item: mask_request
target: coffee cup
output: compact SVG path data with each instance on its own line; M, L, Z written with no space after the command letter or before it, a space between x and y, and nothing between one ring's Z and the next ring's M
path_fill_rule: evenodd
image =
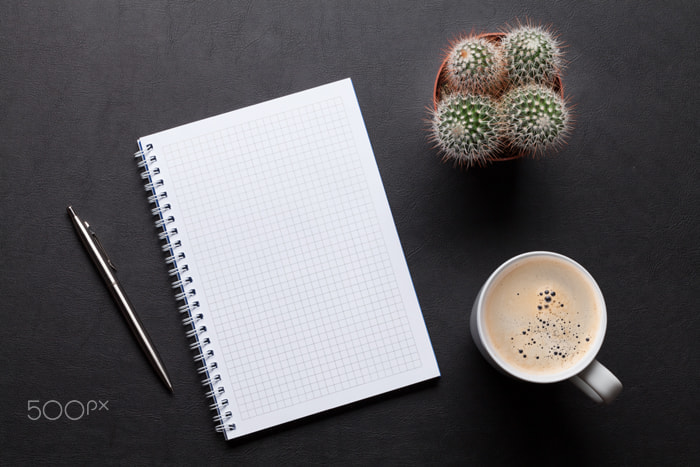
M606 305L601 290L589 272L574 260L560 254L544 251L533 251L511 258L495 270L480 289L473 306L470 319L471 334L479 350L489 363L501 372L521 380L536 383L550 383L569 380L595 401L601 403L611 403L621 391L622 385L618 378L595 359L604 339L607 321Z

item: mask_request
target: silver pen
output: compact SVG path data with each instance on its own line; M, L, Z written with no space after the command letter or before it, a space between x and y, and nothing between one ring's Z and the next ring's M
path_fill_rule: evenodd
M109 258L96 235L88 223L80 219L70 205L67 210L79 237L108 287L111 294L118 305L130 328L149 361L168 389L173 393L173 388L166 370L154 346L143 325L136 314L133 306L128 299L115 274L116 269Z

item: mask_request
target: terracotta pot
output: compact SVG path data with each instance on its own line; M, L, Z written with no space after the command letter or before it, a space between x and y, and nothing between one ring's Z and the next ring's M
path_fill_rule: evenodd
M434 110L437 110L438 105L447 86L446 69L447 62L449 58L449 53L447 53L440 67L435 80L433 95L433 100ZM509 152L504 152L494 157L492 161L503 161L517 159L523 157L526 153L521 153L513 154ZM498 43L505 37L506 33L482 33L476 37L483 38L491 42ZM564 98L564 93L563 84L559 75L557 75L552 84L552 88ZM496 95L492 97L497 98L508 90L510 86L507 86Z

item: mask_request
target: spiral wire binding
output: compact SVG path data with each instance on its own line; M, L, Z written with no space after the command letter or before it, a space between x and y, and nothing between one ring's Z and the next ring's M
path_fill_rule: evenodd
M208 407L217 414L213 417L217 432L222 433L235 430L237 426L232 421L233 415L230 410L226 410L229 405L228 399L224 398L225 389L221 383L221 375L217 372L218 366L213 349L208 348L212 343L207 334L207 328L201 322L205 316L199 311L200 303L196 299L196 291L192 286L194 279L188 275L189 269L181 240L177 239L178 231L175 217L168 212L173 208L167 201L168 197L164 180L153 178L160 174L157 157L151 149L137 151L133 156L138 159L137 166L143 170L140 175L145 182L144 189L152 194L148 196L149 203L154 205L150 212L156 218L155 225L160 231L158 235L163 244L161 249L166 255L165 262L172 267L167 271L172 279L172 289L180 290L175 295L176 300L183 303L177 309L183 315L182 324L188 328L186 337L193 340L189 347L199 353L193 358L199 366L197 372L203 376L202 385L207 388L206 397L214 400Z

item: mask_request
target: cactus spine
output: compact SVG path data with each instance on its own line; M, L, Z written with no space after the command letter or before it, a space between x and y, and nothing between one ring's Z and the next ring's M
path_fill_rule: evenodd
M550 88L542 85L531 85L515 88L504 95L499 105L504 125L504 129L507 142L514 150L529 153L539 154L550 149L560 147L563 143L570 130L570 115L563 99Z
M432 130L432 137L438 147L444 154L445 159L453 160L455 164L470 166L488 161L502 147L501 130L501 123L496 106L492 99L486 96L465 94L454 94L445 98L433 113Z
M506 34L502 41L508 76L513 85L518 85L550 83L561 70L563 63L560 45L553 35L543 27L526 25L518 27Z
M469 36L458 41L454 44L449 52L446 67L448 81L452 89L462 92L487 93L494 93L502 84L506 74L506 68L501 49L486 39L473 36Z

